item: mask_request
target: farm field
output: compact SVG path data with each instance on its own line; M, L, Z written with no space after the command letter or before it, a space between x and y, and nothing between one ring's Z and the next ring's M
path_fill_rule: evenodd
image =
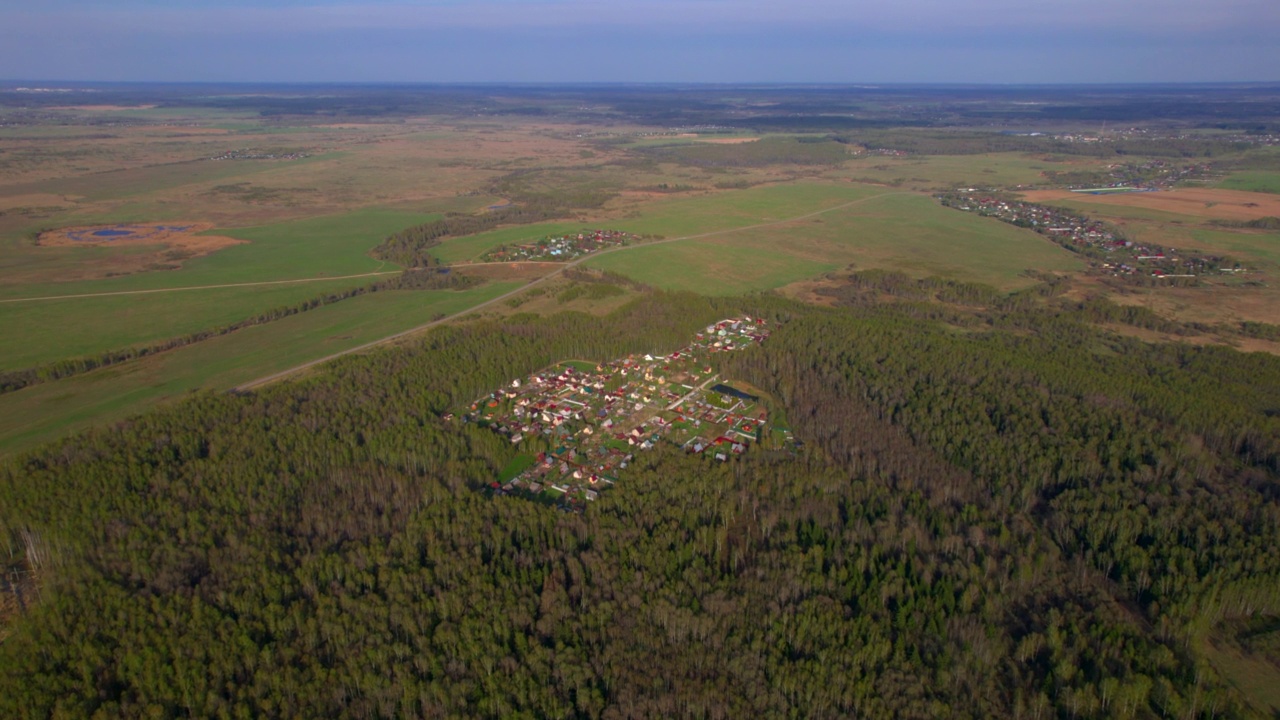
M709 195L676 199L653 203L627 220L626 231L644 235L659 235L669 238L775 222L831 209L841 205L893 192L880 187L862 184L795 182L761 186Z
M1086 208L1098 206L1116 206L1198 218L1245 221L1267 216L1280 216L1280 196L1261 193L1211 188L1183 188L1169 191L1124 193L1108 195L1086 195L1059 190L1043 190L1023 193L1023 197L1031 202Z
M642 235L669 239L772 222L823 210L890 191L875 186L827 183L796 183L792 184L773 184L747 189L649 201L640 209L618 216L602 215L589 223L573 222L542 223L503 229L445 241L431 251L444 262L465 262L477 259L489 250L500 245L530 241L545 236L601 227Z
M1221 674L1249 699L1258 711L1272 715L1280 714L1280 669L1265 659L1247 653L1236 644L1222 638L1210 637L1202 641L1201 651Z
M589 267L618 273L643 283L668 290L687 290L713 295L734 295L756 290L766 290L779 287L800 278L813 276L837 268L840 264L810 260L788 254L779 248L762 247L746 242L692 240L684 242L646 247L636 247L586 262Z
M493 283L463 291L390 291L361 296L259 326L250 327L186 347L88 373L0 395L0 454L9 454L78 429L122 419L197 390L227 390L239 384L426 323L440 315L459 312L518 287L519 283Z
M1099 169L1105 167L1105 163L1091 158L1057 159L1022 153L989 153L973 155L918 155L898 157L866 153L853 159L829 175L883 183L924 191L948 190L963 186L985 187L990 186L1009 187L1044 183L1043 171L1059 171Z
M1217 184L1218 188L1232 190L1280 194L1280 171L1260 171L1243 171L1234 173Z
M1186 244L1243 258L1268 267L1269 270L1280 270L1280 232L1246 231L1234 232L1213 230L1193 229L1188 232L1189 240Z
M434 219L438 215L375 208L258 226L213 229L208 234L224 235L246 242L222 249L212 254L187 260L177 270L154 270L113 277L58 283L58 277L75 267L101 261L104 256L129 249L98 245L91 247L40 247L28 245L5 259L0 271L15 280L0 286L0 299L91 293L118 292L189 286L286 280L367 273L387 269L386 264L370 257L367 252L387 235L410 225Z
M881 194L864 196L864 203L792 223L719 235L709 238L637 248L588 260L588 266L616 272L657 287L724 294L775 288L846 265L901 270L915 276L936 275L1012 289L1032 283L1021 274L1031 268L1053 271L1073 271L1083 267L1076 257L1034 233L992 221L943 209L927 196L908 193L886 194L879 188Z
M669 239L694 236L687 240L636 247L588 260L587 266L613 271L657 287L726 294L771 289L851 263L873 267L904 268L915 274L938 274L1013 288L1030 282L1018 276L1027 269L1072 270L1081 267L1074 257L1035 234L977 218L956 217L923 195L858 184L794 183L656 202L632 216L603 222L619 230ZM445 242L434 251L445 261L468 260L500 244L518 242L549 234L582 228L571 224L549 223L497 231ZM792 222L774 223L814 213L821 213Z
M667 239L711 235L600 255L586 263L657 287L723 295L772 290L850 265L981 282L1011 290L1030 284L1026 269L1071 273L1081 268L1077 258L1030 232L939 208L926 192L962 186L1016 186L1042 183L1048 171L1097 171L1108 166L1105 158L1024 152L894 155L863 152L855 137L837 144L828 132L737 129L704 133L653 126L608 115L605 124L498 113L481 118L464 98L457 114L423 112L394 118L320 118L286 114L270 117L242 107L81 104L55 108L60 123L0 128L0 300L298 280L314 282L0 304L0 370L13 370L160 341L213 328L389 276L400 268L368 254L388 234L452 213L475 214L511 203L564 205L572 218L445 239L429 252L447 263L472 263L496 246L598 227ZM54 228L145 222L205 224L204 237L235 240L204 255L140 246L36 246L35 233ZM1087 209L1130 214L1117 219L1134 232L1160 232L1274 264L1274 235L1234 233L1196 225L1164 208L1089 205ZM569 293L560 282L484 312L608 311L634 296L635 288L608 297ZM524 283L555 268L490 266L466 270L499 284ZM1148 300L1171 312L1200 312L1177 290ZM337 317L378 303L360 297L306 315ZM417 318L374 318L367 322L390 333L417 324ZM1265 317L1271 301L1259 290L1239 317ZM905 142L948 142L946 134L906 132ZM1236 184L1265 181L1267 170L1232 174ZM1237 287L1216 290L1238 302ZM1235 207L1218 197L1216 212ZM891 132L877 141L891 148Z
M1273 323L1280 314L1280 287L1274 280L1280 272L1280 232L1224 227L1221 223L1256 219L1280 211L1277 196L1251 192L1193 188L1170 192L1134 193L1106 196L1083 195L1061 191L1041 191L1022 194L1025 199L1071 209L1114 225L1135 242L1155 244L1162 247L1220 255L1237 261L1247 272L1238 276L1201 278L1197 287L1165 287L1142 290L1099 287L1098 291L1123 304L1142 305L1167 318L1213 324L1247 321Z
M230 284L313 279L317 282L22 302L0 302L0 320L9 331L0 342L0 368L14 369L57 359L131 347L238 321L283 306L295 304L328 292L369 284L376 276L327 281L325 277L341 277L391 271L396 267L369 257L368 250L388 234L406 226L432 219L434 215L377 209L255 227L215 231L249 241L186 261L180 269L144 272L116 277L72 282L13 282L0 286L0 300L88 294L130 292ZM89 261L80 248L30 248L32 257L53 250L40 269L27 266L18 276L55 277L59 271ZM126 251L107 247L83 248L93 255Z
M242 288L231 288L26 302L0 302L0 322L6 329L6 336L0 342L0 370L16 370L68 358L85 356L147 344L226 325L252 317L263 311L297 304L321 295L376 281L380 277Z

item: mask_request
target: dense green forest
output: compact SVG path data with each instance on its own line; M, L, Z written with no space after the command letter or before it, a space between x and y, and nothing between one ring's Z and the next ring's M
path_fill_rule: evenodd
M6 540L6 577L15 610L0 643L0 717L113 717L830 717L1225 718L1259 716L1197 653L1197 643L1219 623L1275 619L1280 603L1280 358L1219 348L1147 344L1101 331L1090 321L1106 309L1047 303L1049 284L1011 297L970 285L855 273L823 309L767 295L715 299L651 291L604 319L575 313L479 320L436 329L415 344L342 359L304 380L245 395L200 395L173 407L17 457L0 471L0 536ZM705 323L737 313L767 317L776 330L763 346L718 357L719 371L765 392L803 444L797 452L756 450L725 464L665 447L639 456L613 489L579 515L480 491L516 452L501 436L441 417L488 389L564 358L601 359L680 347Z

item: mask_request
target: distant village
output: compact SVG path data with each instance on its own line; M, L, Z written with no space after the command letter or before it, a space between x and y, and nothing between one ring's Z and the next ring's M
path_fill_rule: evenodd
M1083 193L1116 191L1125 192L1144 190L1165 190L1184 183L1208 181L1221 174L1209 163L1182 164L1157 159L1130 163L1114 163L1101 170L1046 170L1041 173L1049 181L1049 185ZM1030 186L1019 185L1018 189L1029 189Z
M1156 142L1173 142L1199 139L1204 137L1203 133L1161 130L1143 127L1118 127L1108 128L1104 126L1097 132L1013 132L1007 133L1032 137L1048 137L1061 142L1086 144L1101 143L1119 140L1140 140ZM1280 135L1272 132L1225 132L1214 135L1214 139L1224 142L1261 146L1272 146L1280 144Z
M1244 270L1226 258L1189 252L1179 253L1174 249L1148 243L1136 243L1120 236L1115 230L1105 223L1061 209L1013 200L986 193L963 190L937 196L942 205L962 211L972 212L1036 231L1057 243L1089 258L1093 270L1120 277L1192 278L1211 272L1238 273Z
M308 154L304 152L274 152L251 149L231 150L209 158L214 161L235 160L294 160L306 158Z
M499 433L526 451L490 486L490 492L540 498L570 509L580 509L616 482L637 454L665 443L724 462L765 438L778 445L793 442L788 430L770 425L767 412L757 396L718 377L708 362L712 354L743 349L763 342L770 334L763 319L743 317L726 319L705 328L688 346L667 355L635 355L605 363L568 361L520 379L477 399L461 419Z
M481 256L481 262L552 261L568 261L610 247L619 247L635 243L642 238L637 235L615 230L589 230L581 232L557 236L548 236L524 244L508 245L500 245Z

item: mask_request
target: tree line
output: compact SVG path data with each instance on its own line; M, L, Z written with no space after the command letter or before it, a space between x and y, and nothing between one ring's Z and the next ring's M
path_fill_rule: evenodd
M348 299L370 293L397 290L460 290L482 283L479 278L437 269L421 270L411 268L391 278L366 285L325 293L292 305L278 307L229 324L167 339L153 344L103 352L95 355L62 360L35 367L0 373L0 394L16 391L34 385L66 378L109 366L180 348L237 331L245 328L268 323Z
M390 235L371 251L374 257L410 268L432 267L440 264L439 260L429 252L445 238L471 235L509 224L526 224L561 218L571 213L565 206L535 204L495 208L482 214L451 213L442 218L410 227Z

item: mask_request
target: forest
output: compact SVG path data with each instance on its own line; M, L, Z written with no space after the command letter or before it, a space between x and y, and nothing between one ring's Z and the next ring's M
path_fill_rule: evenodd
M606 318L572 313L476 319L437 328L416 342L341 359L303 379L244 394L201 394L110 428L81 434L13 459L0 469L0 536L5 542L5 624L0 627L0 717L569 717L1266 718L1202 657L1200 647L1224 623L1249 623L1255 645L1274 655L1280 573L1280 358L1226 348L1139 342L1100 327L1147 318L1054 299L1051 282L1011 295L950 281L852 273L828 290L829 308L766 294L717 299L649 290ZM480 491L516 453L499 435L443 417L485 390L566 358L597 359L675 349L699 326L736 313L767 318L775 331L767 344L716 359L718 372L750 382L803 443L797 451L754 450L725 464L664 447L639 456L613 489L579 515Z

